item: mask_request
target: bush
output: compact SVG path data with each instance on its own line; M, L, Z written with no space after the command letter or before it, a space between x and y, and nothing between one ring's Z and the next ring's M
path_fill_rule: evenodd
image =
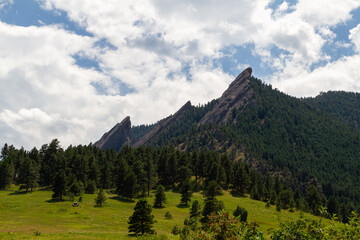
M164 216L166 217L164 218L171 220L169 219L173 219L173 218L172 214L168 211L167 211Z
M242 222L246 222L247 220L248 213L247 210L239 206L236 206L238 207L234 210L233 214L235 217L239 217L240 221Z
M96 185L94 181L88 181L86 186L85 189L85 193L90 194L94 194L96 191Z

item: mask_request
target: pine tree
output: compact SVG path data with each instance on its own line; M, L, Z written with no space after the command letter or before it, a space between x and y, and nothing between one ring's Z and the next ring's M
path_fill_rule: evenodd
M195 200L192 204L192 206L190 210L190 218L193 218L198 219L200 217L201 213L201 208L200 204L198 200Z
M97 196L95 200L97 206L102 207L103 204L106 200L107 199L104 193L103 189L100 189Z
M63 200L63 196L67 195L66 194L66 190L67 184L65 171L62 169L60 169L56 174L54 180L53 188L53 192L54 192L52 196L53 199Z
M247 210L243 208L238 205L236 209L234 210L233 215L236 217L240 216L239 219L240 217L240 221L245 222L246 222L248 214Z
M188 202L191 201L192 191L192 189L190 179L187 179L182 183L180 191L181 195L181 203L188 205Z
M215 198L215 196L221 194L221 189L219 185L218 185L216 181L212 180L213 181L210 181L207 188L205 192L205 196L209 199L211 200Z
M135 208L134 209L134 213L129 218L128 225L129 232L133 232L135 235L140 234L142 235L146 233L150 234L154 234L156 232L152 229L154 222L155 224L154 217L151 213L153 212L152 211L151 205L148 204L147 200L143 199L140 199L136 204Z
M130 199L134 198L137 192L137 180L136 176L132 170L129 170L129 171L124 180L124 182L122 196L126 197Z
M166 198L164 188L162 185L159 185L157 188L157 190L155 195L154 208L161 208L165 207L163 205L166 200Z
M222 201L218 201L216 198L212 199L213 200L207 199L205 200L205 204L202 213L203 217L201 220L202 223L205 224L207 223L209 219L208 218L211 213L216 212L216 213L224 209L224 205Z
M19 171L19 183L24 184L27 193L29 190L33 191L36 187L38 183L40 175L39 172L39 168L36 162L28 157L25 157L21 163Z

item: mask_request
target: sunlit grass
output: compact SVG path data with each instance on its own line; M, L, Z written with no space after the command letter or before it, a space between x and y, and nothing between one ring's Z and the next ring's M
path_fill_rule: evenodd
M68 201L59 202L51 201L51 191L45 190L36 191L31 193L23 194L17 194L14 188L7 191L0 191L0 235L0 239L50 239L131 239L132 237L128 235L127 222L129 217L132 213L136 202L132 202L118 197L108 192L106 194L107 200L102 208L95 207L95 194L84 194L79 207L72 207L72 202ZM264 202L251 200L247 197L241 198L231 196L227 191L222 196L218 196L218 200L223 200L227 211L231 212L239 205L245 208L248 212L248 220L255 221L260 225L260 228L266 235L269 228L275 228L279 226L279 218L282 220L295 220L299 218L299 212L293 212L283 211L276 213L274 205L267 209ZM185 217L189 217L189 207L180 206L180 194L170 191L166 192L167 200L165 208L159 209L153 209L153 213L157 221L153 226L158 235L165 235L169 239L178 239L178 237L171 235L171 231L174 225L182 226ZM199 193L194 193L192 200L198 199L203 206L203 196ZM168 210L174 218L170 220L165 218L165 214ZM304 217L310 219L314 219L315 217L305 213ZM148 199L150 204L153 204L153 193Z

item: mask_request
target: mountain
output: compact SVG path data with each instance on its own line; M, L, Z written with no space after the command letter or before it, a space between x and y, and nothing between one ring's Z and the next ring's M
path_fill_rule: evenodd
M322 93L314 98L308 98L302 99L306 102L320 110L324 112L329 113L332 117L337 119L347 124L352 127L359 128L360 126L360 95L359 93L340 91L328 91L330 92Z
M221 97L202 106L192 106L189 101L175 114L150 126L131 128L130 138L137 138L132 141L132 146L137 147L142 145L155 147L164 146L171 146L184 151L212 150L228 154L233 161L243 161L248 163L264 173L279 174L295 189L305 186L310 182L317 182L326 196L334 195L354 202L360 200L360 131L336 115L345 116L352 110L351 97L347 100L346 110L338 110L338 105L334 104L327 110L321 106L319 98L305 100L289 96L279 91L251 76L252 70L248 68L238 75ZM110 142L102 145L108 147L112 146ZM113 147L118 148L119 144Z
M93 144L97 147L105 150L106 149L114 148L116 151L120 151L122 147L126 145L130 145L130 137L131 123L130 118L128 115L123 121L115 125L110 131L106 133L96 142Z

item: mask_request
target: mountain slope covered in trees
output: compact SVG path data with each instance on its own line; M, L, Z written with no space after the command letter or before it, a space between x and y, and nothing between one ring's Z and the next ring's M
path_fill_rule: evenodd
M154 147L171 146L184 151L207 150L213 150L223 153L227 152L232 160L244 161L264 172L282 175L289 184L303 192L309 182L316 182L327 197L335 196L342 201L358 202L360 190L360 156L359 152L360 136L359 130L352 127L357 121L358 114L356 112L351 115L346 122L336 115L346 116L357 103L353 103L354 96L350 94L347 99L348 104L341 110L337 110L339 104L334 104L326 110L321 104L321 98L303 100L289 96L279 91L251 76L251 69L245 69L234 81L219 99L214 100L202 106L188 106L181 115L146 141L145 145ZM152 127L157 128L160 121ZM335 111L346 111L337 114ZM142 131L145 137L147 131ZM136 138L141 139L139 133Z

